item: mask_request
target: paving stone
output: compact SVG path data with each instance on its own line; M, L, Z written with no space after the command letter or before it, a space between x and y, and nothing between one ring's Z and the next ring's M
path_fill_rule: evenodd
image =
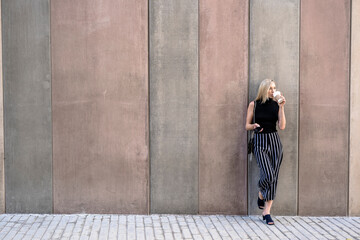
M48 227L42 236L42 239L51 239L52 236L60 221L62 217L61 215L53 215L55 216L51 216L51 221ZM22 228L15 237L14 239L23 239L23 237L25 233L25 228Z
M245 238L241 238L235 230L232 225L225 216L218 216L218 218L220 222L229 235L232 239L243 239Z
M93 223L94 219L94 216L92 215L87 215L86 218L82 231L80 237L80 239L88 239L91 233Z
M209 235L210 237L210 235L202 220L200 216L194 216L194 220L196 225L195 225L200 233L203 237L207 235Z
M174 239L173 236L173 234L172 233L165 233L164 236L165 234L165 239L167 240L170 239L168 240L172 239L170 240Z
M87 214L60 215L12 214L2 214L0 218L0 239L8 240L17 239L69 239L73 240L80 239L108 239L112 240L139 239L153 240L190 239L221 239L225 240L244 239L320 239L360 239L360 217L315 217L281 216L273 217L275 226L267 226L258 215L248 216L200 215L110 215Z
M228 216L226 217L229 223L232 227L237 233L240 238L243 239L249 239L248 233L247 235L245 231L246 230L244 230L239 223L235 220L233 216Z
M279 231L287 237L284 239L300 239L298 238L291 232L286 227L283 223L283 222L278 219L278 218L274 218L276 219L276 226Z
M265 232L264 233L262 226L261 228L254 222L252 218L248 217L242 217L242 218L257 235L257 237L260 237L260 239L270 239Z
M95 215L94 220L92 227L91 233L90 234L90 238L88 239L93 240L100 238L99 237L99 232L101 227L101 223L102 217L101 215Z
M111 215L110 219L109 234L109 238L107 239L111 240L115 240L117 239L118 229L118 223L119 225L118 221L119 217L116 215Z
M229 235L228 233L224 228L218 219L217 216L210 216L210 218L216 229L220 235L223 239L230 236Z
M147 240L151 240L155 239L154 232L153 228L151 227L145 227L145 235Z
M315 234L310 232L310 229L304 227L300 224L292 217L288 218L287 217L288 222L296 228L305 238L300 238L303 239L312 239L317 240L317 233L315 236Z
M135 223L129 223L128 222L126 231L127 235L127 238L130 239L136 239L136 230Z
M276 223L276 218L273 217L274 222L275 224L273 225L267 225L265 221L263 220L261 216L250 216L250 220L251 218L257 226L265 233L265 235L271 239L283 239L287 237L281 233L278 229Z
M106 217L103 217L101 224L101 226L99 234L99 238L103 240L103 239L106 240L108 239L110 227L110 217L108 216L104 216Z
M315 222L314 223L314 218L306 217L302 217L301 219L306 222L314 229L321 234L327 238L330 238L328 237L332 235L329 235L327 231L321 227Z
M184 230L182 227L182 234L185 239L190 238L192 238L192 235L189 229L185 228Z
M41 225L37 230L33 238L36 239L41 239L49 227L54 217L52 216L45 215ZM9 234L8 234L5 239L13 239L14 236L10 237ZM23 224L19 223L17 224L21 225Z
M312 218L317 220L316 221L316 222L318 226L319 226L327 232L327 234L331 236L336 239L343 239L344 237L339 234L339 233L335 231L330 227L329 226L327 223L322 222L320 218ZM328 239L330 239L329 236Z
M317 239L325 239L325 238L320 232L316 231L317 230L308 223L303 220L301 219L303 218L297 217L292 218L305 229L309 232Z
M33 239L34 235L35 235L35 233L40 226L42 224L38 222L34 222L27 233L25 234L24 239ZM0 239L2 239L1 236Z
M200 235L193 235L193 239L196 240L203 240L202 236Z
M285 227L293 234L295 235L297 239L306 239L305 235L304 235L294 227L291 223L286 220L287 219L289 218L283 217L277 217L278 222L280 222Z
M340 221L341 218L329 218L327 219L340 229L347 234L347 238L355 239L359 239L359 235L360 233L357 233L350 228L346 226L346 225L341 222Z
M245 232L248 236L252 239L258 236L257 235L253 230L252 230L245 221L244 222L241 216L234 216L234 219Z
M14 237L17 233L21 227L22 224L18 223L19 224L15 224L11 229L5 236L4 238L1 238L5 240L9 239L13 239Z
M352 239L348 234L340 229L334 224L329 221L327 217L322 217L321 219L323 227L328 226L328 229L330 229L329 233L330 233L338 238L346 239L348 238Z
M347 217L349 218L343 218L341 219L349 224L348 226L351 226L355 231L356 229L356 232L360 233L360 225L356 223L352 217Z

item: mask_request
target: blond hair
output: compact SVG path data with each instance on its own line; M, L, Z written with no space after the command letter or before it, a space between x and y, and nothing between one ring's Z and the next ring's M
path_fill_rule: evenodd
M260 100L261 100L261 103L265 103L268 99L268 91L272 82L275 82L271 79L265 79L260 83L257 96L255 100L255 101Z

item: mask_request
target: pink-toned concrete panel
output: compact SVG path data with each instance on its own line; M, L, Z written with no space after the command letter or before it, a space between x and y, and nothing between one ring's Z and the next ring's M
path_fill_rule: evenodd
M89 0L74 1L51 1L52 71L53 143L54 205L54 213L77 213L81 212L98 213L148 213L148 64L148 32L147 28L148 16L148 2L143 0L125 1L101 1Z
M350 117L350 145L349 168L349 215L354 216L360 216L360 153L360 114L360 98L359 94L360 86L360 70L359 66L360 62L360 0L353 0L352 5L351 48L351 82Z
M200 214L213 213L240 214L247 214L247 157L246 148L247 136L244 130L247 106L248 88L248 1L227 0L223 1L209 0L200 0L200 60L199 139L199 210Z
M349 73L350 17L350 0L301 0L300 81L300 111L299 164L299 215L347 215L348 177L348 143L349 121Z

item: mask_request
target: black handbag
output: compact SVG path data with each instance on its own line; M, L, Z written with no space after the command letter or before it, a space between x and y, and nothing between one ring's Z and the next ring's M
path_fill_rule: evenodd
M254 153L254 134L253 132L255 131L251 130L250 137L250 138L248 142L248 151L247 149L248 154L250 154ZM253 121L251 122L255 123L255 115L256 101L254 101L254 106L253 117Z
M254 140L253 136L249 139L248 146L248 154L252 154L254 151Z

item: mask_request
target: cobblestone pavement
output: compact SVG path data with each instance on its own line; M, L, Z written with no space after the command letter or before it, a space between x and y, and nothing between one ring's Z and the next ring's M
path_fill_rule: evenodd
M227 239L297 239L360 239L360 217L306 217L274 216L275 226L267 226L259 216L201 215L100 215L92 214L58 215L20 214L2 214L0 218L0 239L105 239Z

